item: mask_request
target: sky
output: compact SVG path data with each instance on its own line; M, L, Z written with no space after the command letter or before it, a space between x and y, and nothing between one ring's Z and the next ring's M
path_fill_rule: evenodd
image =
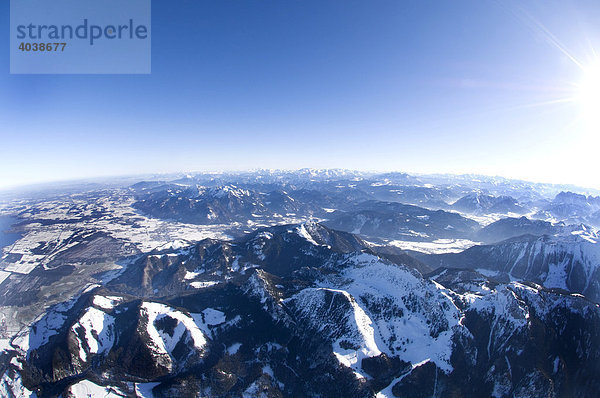
M474 173L599 188L598 155L600 124L600 61L600 1L477 1L234 0L152 0L152 74L146 75L9 75L8 43L9 1L0 4L0 23L6 36L0 45L0 187L68 179L143 173L268 168L338 168L425 173Z

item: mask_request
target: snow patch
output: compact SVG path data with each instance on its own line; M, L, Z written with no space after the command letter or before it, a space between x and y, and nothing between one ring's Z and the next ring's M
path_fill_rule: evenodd
M481 243L465 239L437 239L430 242L395 240L388 242L391 245L399 248L403 250L410 250L428 254L459 253L469 248L480 244Z
M207 343L206 338L192 317L163 304L150 302L144 302L141 307L141 311L143 316L147 317L148 321L146 330L151 340L149 346L159 354L166 354L170 358L173 350L179 341L187 336L191 337L195 348L200 351ZM175 328L170 333L157 329L156 323L165 317L168 317L177 321Z
M93 304L96 306L106 310L110 310L114 308L117 304L124 300L123 299L122 297L114 296L104 296L96 295L93 299Z
M230 355L235 355L239 350L242 345L241 343L235 343L233 344L227 348L227 353Z
M112 348L115 340L115 334L114 317L107 314L102 311L90 306L76 324L72 326L71 330L76 337L79 348L79 356L82 361L87 361L87 354L104 354ZM87 345L87 353L85 347Z
M0 381L0 396L3 397L33 398L37 397L37 394L27 389L23 384L20 374L12 370L7 370L3 375Z
M138 398L153 398L154 394L152 393L152 389L162 383L156 382L150 382L148 383L136 383L135 386L135 392Z
M190 285L191 286L198 289L210 287L216 285L220 283L216 281L197 281L195 282L191 282Z
M91 397L114 398L119 398L126 397L127 395L119 391L117 387L109 386L102 386L92 382L88 380L83 380L79 382L70 386L68 391L75 397Z
M297 234L306 240L310 243L318 247L318 243L315 241L306 228L306 224L302 224L296 228L295 231Z
M10 276L10 272L2 271L0 271L0 284L2 284L2 282Z

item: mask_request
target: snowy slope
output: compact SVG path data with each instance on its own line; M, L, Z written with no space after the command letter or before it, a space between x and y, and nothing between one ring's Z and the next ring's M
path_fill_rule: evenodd
M173 369L174 356L173 353L178 344L192 343L194 348L198 351L202 351L207 342L206 338L192 317L164 304L149 302L144 302L141 306L140 310L141 318L145 321L146 325L145 332L149 336L148 346L155 354L157 360L168 368ZM161 321L166 325L170 323L168 326L162 326Z
M104 354L111 349L115 341L116 332L114 322L114 317L96 308L89 307L76 324L70 328L75 338L79 353L79 358L84 362L89 361L89 354Z

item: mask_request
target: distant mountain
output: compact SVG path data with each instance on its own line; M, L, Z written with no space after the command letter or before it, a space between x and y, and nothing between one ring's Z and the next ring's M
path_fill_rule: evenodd
M595 226L600 226L600 198L567 192L560 193L551 200L543 196L550 188L546 187L536 194L537 185L528 185L522 182L511 187L510 180L488 181L483 180L473 185L487 189L471 188L464 176L453 185L449 176L436 178L430 177L417 178L402 174L385 174L379 175L339 171L304 170L296 173L276 171L235 175L203 175L195 177L188 176L169 182L141 182L131 186L136 198L134 207L146 214L157 218L206 225L235 223L258 222L264 225L286 218L307 219L314 217L324 219L334 210L358 211L360 203L371 200L408 204L435 210L457 211L478 216L485 215L506 215L523 214L541 208L533 218L556 222L563 221L568 224L583 223ZM422 181L438 181L446 181L447 185L435 186ZM518 198L505 194L501 192L516 194Z
M321 190L280 186L276 189L268 191L261 190L261 185L244 188L233 185L210 187L197 185L151 184L144 184L131 187L136 193L135 208L153 217L203 225L252 222L269 220L280 221L286 218L300 218L323 217L335 209L345 209L371 198L369 194L352 187L343 187L331 186ZM265 187L273 189L278 185Z
M600 196L587 196L571 192L561 192L535 216L539 218L551 218L564 221L568 223L588 223L595 226L600 226Z
M456 190L452 188L425 186L397 185L391 185L385 182L372 182L368 185L363 183L360 188L369 193L373 198L383 201L396 202L415 205L432 209L446 209L450 208L449 202L458 194L463 190Z
M264 193L237 187L233 185L228 185L210 188L198 186L187 187L183 186L175 188L170 186L148 193L138 194L139 199L134 206L145 213L159 218L176 220L188 223L207 224L219 224L251 220L255 217L266 216L272 217L278 215L282 217L289 214L310 214L314 212L323 212L322 208L296 201L283 191L273 191Z
M521 213L525 212L525 208L519 204L517 200L509 196L497 196L487 195L480 192L474 192L476 193L471 193L461 198L452 204L452 208L464 212L478 214L482 214L499 213L503 214L510 213Z
M553 235L561 232L565 230L565 223L554 224L550 222L539 220L531 220L524 216L519 218L514 218L510 217L501 219L484 227L476 233L475 240L487 243L493 243L502 241L514 237L525 235L541 236L544 235Z
M325 224L331 228L371 237L417 241L429 241L446 238L470 238L474 231L479 228L479 224L456 213L439 210L435 211L415 206L389 202L368 201L356 206L359 210L333 213Z

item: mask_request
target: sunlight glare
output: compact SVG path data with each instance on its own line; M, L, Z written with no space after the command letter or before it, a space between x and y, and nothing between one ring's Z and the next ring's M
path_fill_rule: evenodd
M588 131L595 134L600 133L600 60L591 65L590 67L584 68L584 74L578 89L578 100L582 107L584 122Z

